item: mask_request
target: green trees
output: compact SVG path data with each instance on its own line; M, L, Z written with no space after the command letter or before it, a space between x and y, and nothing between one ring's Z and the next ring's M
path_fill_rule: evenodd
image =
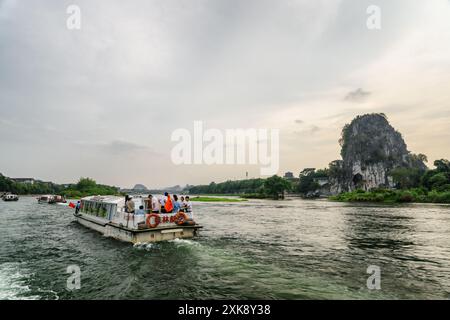
M450 190L450 161L443 159L434 161L435 169L426 171L419 168L397 168L391 171L390 173L399 189L408 189L422 187L430 191L432 190L445 191ZM423 162L427 160L425 155L420 154L418 155L411 155L413 159Z
M421 181L422 186L429 190L434 190L442 192L445 191L450 191L450 162L445 159L435 160L434 165L437 168L433 170L429 170L422 176Z
M11 192L11 187L13 183L11 180L1 174L0 175L0 192Z
M90 178L82 178L81 177L76 185L76 189L80 191L86 191L95 188L97 185L96 181Z
M268 178L264 181L263 190L264 194L276 200L281 199L279 198L284 199L284 195L285 191L287 191L291 190L291 183L287 180L276 175L272 176L272 177Z
M437 203L450 203L450 162L445 159L441 159L434 162L435 169L425 171L419 168L398 168L391 171L391 175L400 190L395 190L377 189L366 192L359 190L351 192L343 193L337 196L331 198L338 201L379 202L414 202ZM427 159L420 155L415 156L420 157L420 161Z
M312 170L303 170L300 175L300 179L299 183L297 187L297 191L305 196L308 192L312 191L316 191L320 186L315 180L315 175L316 173L314 169Z
M218 183L212 182L208 185L190 186L188 189L191 194L246 194L259 193L262 188L264 183L264 179L247 179L249 180L229 181Z
M297 186L297 191L302 194L306 195L310 192L316 191L320 189L320 185L317 181L317 179L324 178L328 178L330 173L330 169L320 169L316 170L311 168L309 169L304 169L300 174L300 178L299 182Z
M119 194L117 187L110 186L97 184L96 181L90 178L85 178L81 177L77 183L77 184L73 185L68 188L63 190L61 193L63 195L70 198L78 198L86 196L95 195L115 195Z
M0 173L0 192L10 192L16 194L22 195L27 194L51 194L60 192L62 187L56 184L38 181L35 181L33 184L29 183L23 183L15 182L9 178L4 176Z
M434 166L435 166L437 171L440 172L446 172L446 173L450 172L450 161L445 159L439 159L441 160L437 160L434 162Z
M394 182L399 189L404 189L415 188L420 186L421 176L423 175L423 171L417 168L410 168L403 167L397 168L392 170L390 174L393 178Z
M238 194L245 197L258 198L267 198L280 199L284 198L284 192L292 189L292 183L289 181L276 175L266 179L253 179L234 181L228 181L221 183L215 183L213 182L208 185L192 186L188 188L189 193L194 194Z

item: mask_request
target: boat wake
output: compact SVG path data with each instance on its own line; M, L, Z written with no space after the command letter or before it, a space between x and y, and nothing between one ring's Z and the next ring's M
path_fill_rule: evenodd
M132 246L140 250L144 250L151 251L149 250L159 249L160 247L158 243L147 243L143 242L145 243L136 243Z
M145 242L134 243L133 247L139 250L144 250L148 251L155 250L159 250L163 248L164 242L155 243ZM176 248L187 247L199 247L200 243L196 242L196 241L184 239L180 239L176 238L177 239L169 240L165 243L171 243L169 244L175 245Z
M30 294L31 290L27 284L26 284L31 274L25 271L20 269L20 265L17 263L2 263L0 266L0 300L35 300L40 299L40 296Z
M178 246L193 246L197 247L200 246L200 243L197 242L192 240L182 239L177 239L179 238L172 240L167 241L170 243L171 243L175 244L178 248Z

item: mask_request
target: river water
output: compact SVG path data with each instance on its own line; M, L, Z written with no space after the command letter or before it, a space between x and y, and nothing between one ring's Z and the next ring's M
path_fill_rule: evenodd
M0 299L423 299L449 299L450 293L450 206L428 205L404 205L400 206L344 204L325 201L287 200L282 202L262 200L255 200L239 203L194 203L196 218L204 227L199 238L192 240L176 240L164 243L133 245L106 238L74 222L71 208L54 205L39 205L33 197L22 197L18 203L0 202ZM72 291L67 290L68 265L78 265L81 271L81 289ZM367 286L367 269L371 264L381 269L381 290L369 290Z

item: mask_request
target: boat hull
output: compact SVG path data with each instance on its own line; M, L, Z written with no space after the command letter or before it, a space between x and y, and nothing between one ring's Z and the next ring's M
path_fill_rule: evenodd
M199 230L203 227L198 225L192 226L177 226L159 227L151 229L143 229L141 230L131 229L109 222L102 221L82 214L74 214L76 221L87 228L94 230L104 235L104 236L131 243L147 243L164 241L177 239L185 239L192 238L199 235Z

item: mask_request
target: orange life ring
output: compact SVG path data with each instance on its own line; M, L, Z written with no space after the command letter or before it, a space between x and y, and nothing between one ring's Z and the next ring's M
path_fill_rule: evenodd
M175 222L177 225L181 225L183 224L189 219L187 215L183 212L178 212L175 216Z
M154 228L158 226L160 223L160 219L159 215L155 214L149 214L146 220L146 225L150 227L150 228ZM151 218L154 217L154 223L151 223Z

